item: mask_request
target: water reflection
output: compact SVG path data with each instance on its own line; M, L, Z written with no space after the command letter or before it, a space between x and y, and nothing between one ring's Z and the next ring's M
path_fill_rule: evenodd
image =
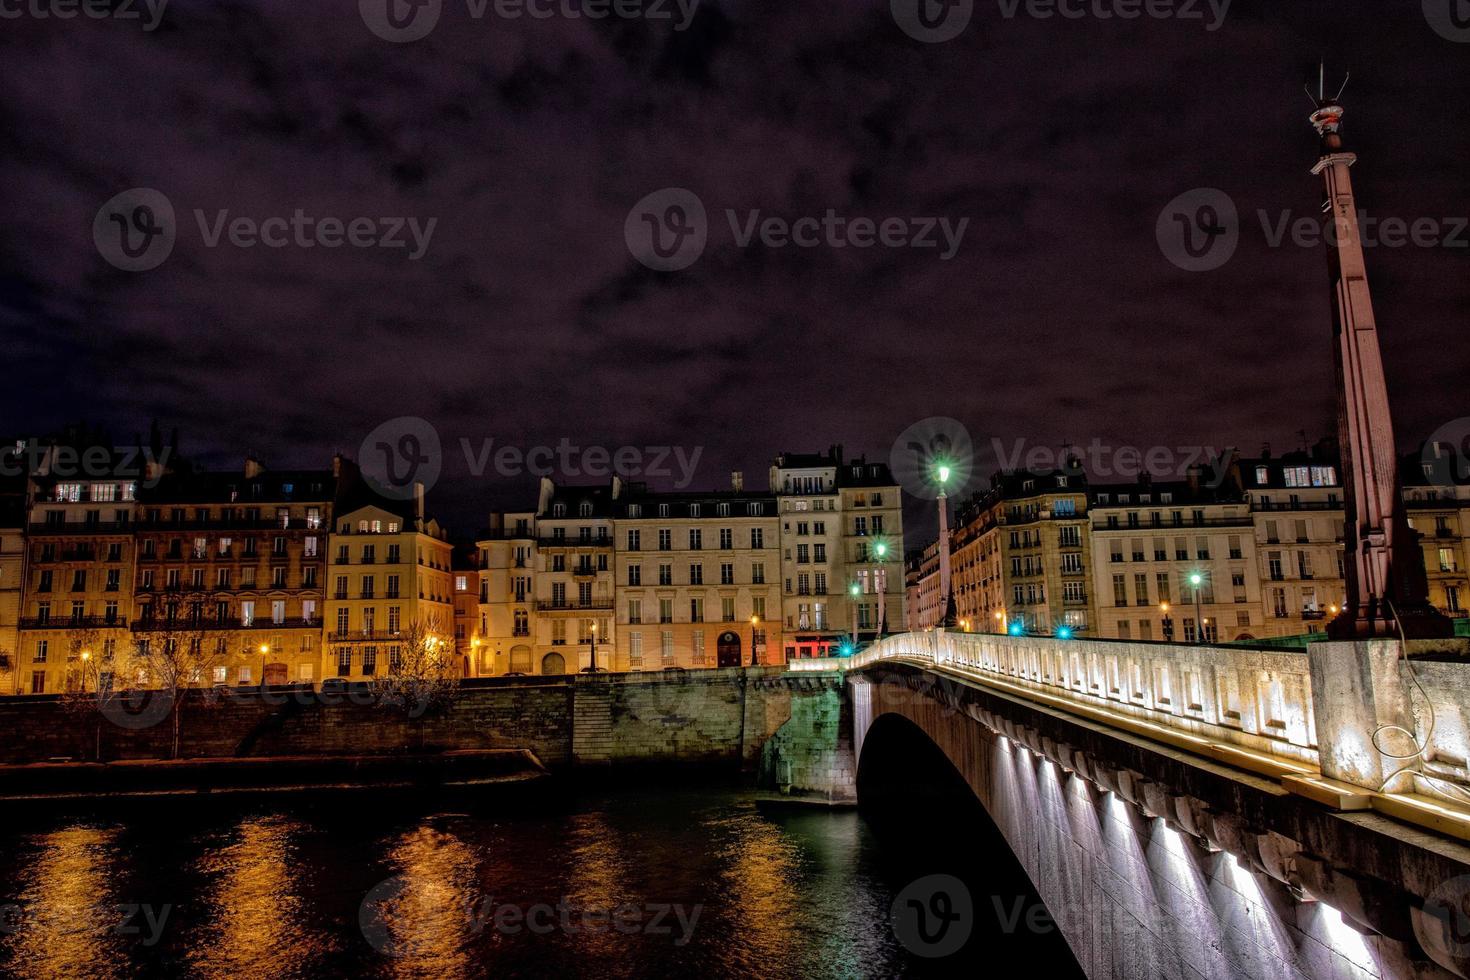
M332 949L335 945L329 935L311 930L306 924L304 902L298 889L300 869L296 840L306 829L299 820L280 815L245 818L235 830L233 842L216 841L216 846L202 851L198 867L210 881L206 893L209 936L190 949L189 960L197 975L208 978L287 975L312 956Z
M13 892L18 901L5 909L5 945L15 972L21 975L88 978L114 976L114 965L124 960L123 935L141 917L115 893L116 828L71 826L39 836L35 853L27 856L18 891Z
M476 850L453 832L426 824L405 833L387 848L387 860L396 873L376 888L364 902L359 923L369 941L386 960L387 975L407 977L446 977L469 976L473 963L469 947L477 931L474 906L476 896L472 888L478 861Z

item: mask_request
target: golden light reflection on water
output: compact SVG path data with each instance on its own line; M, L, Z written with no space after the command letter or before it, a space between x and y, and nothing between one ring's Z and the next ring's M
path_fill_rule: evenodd
M306 828L299 821L285 816L246 818L233 830L237 840L202 855L199 868L212 879L206 893L210 932L188 952L191 965L200 977L280 976L330 947L330 937L311 933L304 924L304 901L298 890L297 841Z
M383 888L369 913L375 917L388 951L388 972L395 977L445 977L470 976L476 971L471 949L474 934L471 907L475 897L472 888L479 858L476 849L452 833L425 824L405 834L389 846L387 856L397 875Z
M630 889L628 878L627 855L618 832L603 813L578 814L572 821L568 842L570 858L565 898L574 910L613 913L626 904L637 901ZM580 928L581 914L575 917L580 929L572 937L581 948L596 954L611 954L628 943L625 935L600 925L590 928Z
M116 862L117 829L73 826L43 835L38 839L39 849L22 879L19 912L8 917L6 938L13 949L12 968L21 976L82 978L112 976L121 941L117 930L124 925L122 903L112 889Z
M793 932L804 918L799 907L802 897L801 851L778 825L753 814L743 814L736 818L716 821L712 829L721 828L730 836L719 854L722 860L721 883L731 902L727 914L740 924L740 948L730 951L745 964L780 962L793 946Z

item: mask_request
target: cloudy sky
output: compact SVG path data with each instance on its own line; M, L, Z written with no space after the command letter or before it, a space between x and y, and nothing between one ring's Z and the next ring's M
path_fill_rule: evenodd
M183 430L185 449L232 467L248 448L276 465L316 463L399 416L427 419L444 448L440 497L459 514L477 513L523 481L473 477L460 446L680 447L698 462L692 486L722 486L736 468L758 485L774 451L843 445L885 457L900 431L931 416L961 419L986 456L1034 445L1295 447L1333 424L1329 294L1321 246L1271 240L1282 223L1315 216L1320 194L1304 79L1325 56L1334 83L1349 68L1346 127L1361 202L1371 215L1423 224L1423 241L1373 247L1369 261L1401 444L1469 414L1467 312L1470 308L1470 130L1461 119L1470 78L1470 38L1438 4L1263 0L1155 2L1175 16L1121 19L1129 0L1071 0L1084 17L1033 17L1051 5L978 0L953 39L933 42L905 0L701 1L689 16L670 0L638 17L592 19L574 5L538 19L468 0L446 0L425 37L396 43L381 0L232 3L174 0L159 14L140 0L107 18L58 19L58 0L6 1L0 27L0 203L0 318L10 370L0 395L6 433L36 433L88 418L125 437L154 419ZM661 272L640 260L635 207L668 220L666 188L685 188L704 210L704 248L683 269ZM1172 200L1234 205L1235 253L1189 272L1159 235ZM109 219L104 204L135 187L155 190L174 212L172 249L154 269L125 271L106 236L138 218L132 197ZM751 223L828 215L841 233L742 239ZM890 244L842 239L853 218L888 224ZM301 211L307 230L255 240ZM403 0L393 0L410 34L427 29ZM360 243L324 244L356 218Z

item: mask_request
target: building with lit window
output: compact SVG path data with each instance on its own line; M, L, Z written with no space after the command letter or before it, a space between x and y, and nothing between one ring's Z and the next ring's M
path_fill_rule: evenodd
M476 544L479 555L479 597L478 612L481 643L478 662L480 675L529 674L538 672L535 655L536 633L532 626L536 616L535 578L538 556L535 512L491 514L489 526L478 534Z
M18 693L20 688L18 661L25 564L26 482L22 472L12 477L0 477L0 694Z
M735 473L730 491L655 493L640 484L624 484L613 505L615 551L617 658L608 662L616 670L655 670L670 667L705 668L784 663L777 501L773 494L744 491L741 475Z
M901 493L887 465L862 458L845 459L840 445L824 453L781 454L770 469L770 487L777 500L780 532L782 616L786 660L839 654L854 638L860 643L903 628L905 584Z
M1162 482L1145 477L1132 484L1091 486L1089 507L1092 561L1097 582L1094 631L1098 637L1148 641L1170 640L1189 643L1255 639L1264 629L1254 516L1233 471L1217 486L1212 486L1206 471L1195 468L1186 481Z
M421 486L411 500L386 499L375 494L365 482L358 480L336 507L328 544L327 592L325 602L326 649L321 675L349 680L368 680L395 672L404 655L404 644L419 638L428 645L442 647L447 657L453 654L454 605L452 547L443 528L427 515Z
M531 581L534 587L533 658L531 673L550 675L575 672L594 666L603 670L618 661L619 653L612 627L614 606L613 545L613 502L621 485L616 479L601 486L559 486L546 477L541 482L536 515L536 573Z
M1344 495L1334 449L1324 442L1311 450L1241 459L1237 463L1241 485L1251 504L1264 612L1264 627L1258 636L1275 637L1324 632L1326 622L1338 612L1345 595L1343 559L1344 523Z
M209 676L199 682L230 685L312 683L319 679L327 540L341 460L332 469L276 472L249 458L242 470L233 472L176 472L139 491L133 528L136 545L136 568L133 574L133 643L173 642L176 635L212 648L194 661L206 665Z
M136 460L123 453L97 446L82 448L56 444L45 449L30 480L25 579L16 664L19 693L56 693L83 683L83 664L95 656L99 663L117 664L130 655L132 642L134 551L133 519L139 482L160 477L158 471L136 469Z

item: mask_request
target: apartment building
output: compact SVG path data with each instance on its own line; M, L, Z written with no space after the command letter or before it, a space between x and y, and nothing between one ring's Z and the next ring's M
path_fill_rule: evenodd
M136 642L172 642L176 634L213 648L200 661L208 664L209 681L216 684L311 683L319 679L327 545L338 469L274 471L249 458L237 472L178 472L139 492L133 528L136 546L131 629Z
M133 615L134 537L132 523L139 480L157 478L157 471L133 471L134 462L124 454L94 446L82 451L88 461L83 467L76 446L50 446L41 454L40 463L30 478L26 537L25 590L22 600L16 669L17 693L56 693L81 684L81 663L97 656L99 663L118 663L131 652L132 637L129 628Z
M781 454L770 469L769 485L776 498L780 518L781 608L786 660L837 654L849 640L866 641L898 629L904 621L905 584L901 492L886 464L845 458L841 446L833 446L825 453Z
M455 549L452 561L453 605L453 638L455 652L460 664L459 672L461 677L486 676L483 640L486 625L480 610L481 572L478 561L478 548L466 549Z
M610 665L619 670L728 667L784 663L780 537L776 496L744 491L742 477L737 473L728 492L655 493L638 484L627 485L614 504L617 654Z
M26 482L22 474L0 478L0 694L17 693L21 687L18 663L20 648L20 621L22 610L26 549L25 533L26 515Z
M536 569L531 581L534 587L533 674L575 673L585 668L612 669L612 665L623 662L612 626L614 609L613 540L614 501L622 486L618 480L599 486L559 486L545 477L541 482L536 515Z
M330 529L327 576L329 590L325 599L326 650L321 676L365 681L394 672L402 661L404 643L418 640L443 647L451 655L455 613L451 544L439 522L426 516L422 487L411 501L389 500L376 495L363 481L357 481L338 504Z
M910 632L920 631L931 628L939 623L943 614L939 592L939 574L938 543L936 540L920 550L911 551L905 558L905 628Z
M535 579L538 560L536 514L529 512L491 514L489 526L477 535L476 546L479 553L479 587L478 608L481 644L478 675L530 674L539 672L535 654L536 641L533 623L536 617ZM565 669L565 655L560 666Z
M1131 640L1172 640L1189 643L1256 639L1265 629L1254 520L1250 504L1233 472L1219 486L1211 486L1201 471L1193 471L1185 482L1157 482L1146 477L1135 483L1090 487L1090 528L1092 559L1099 585L1095 607L1095 633L1098 637Z
M1401 470L1405 502L1410 525L1420 534L1429 589L1429 600L1440 611L1453 619L1466 619L1470 601L1470 503L1470 476L1459 447L1438 446L1408 459Z
M1271 637L1323 632L1327 621L1338 612L1345 595L1343 559L1344 523L1344 494L1335 454L1326 443L1307 451L1239 459L1236 465L1240 483L1250 502L1263 595L1264 625L1258 636Z

